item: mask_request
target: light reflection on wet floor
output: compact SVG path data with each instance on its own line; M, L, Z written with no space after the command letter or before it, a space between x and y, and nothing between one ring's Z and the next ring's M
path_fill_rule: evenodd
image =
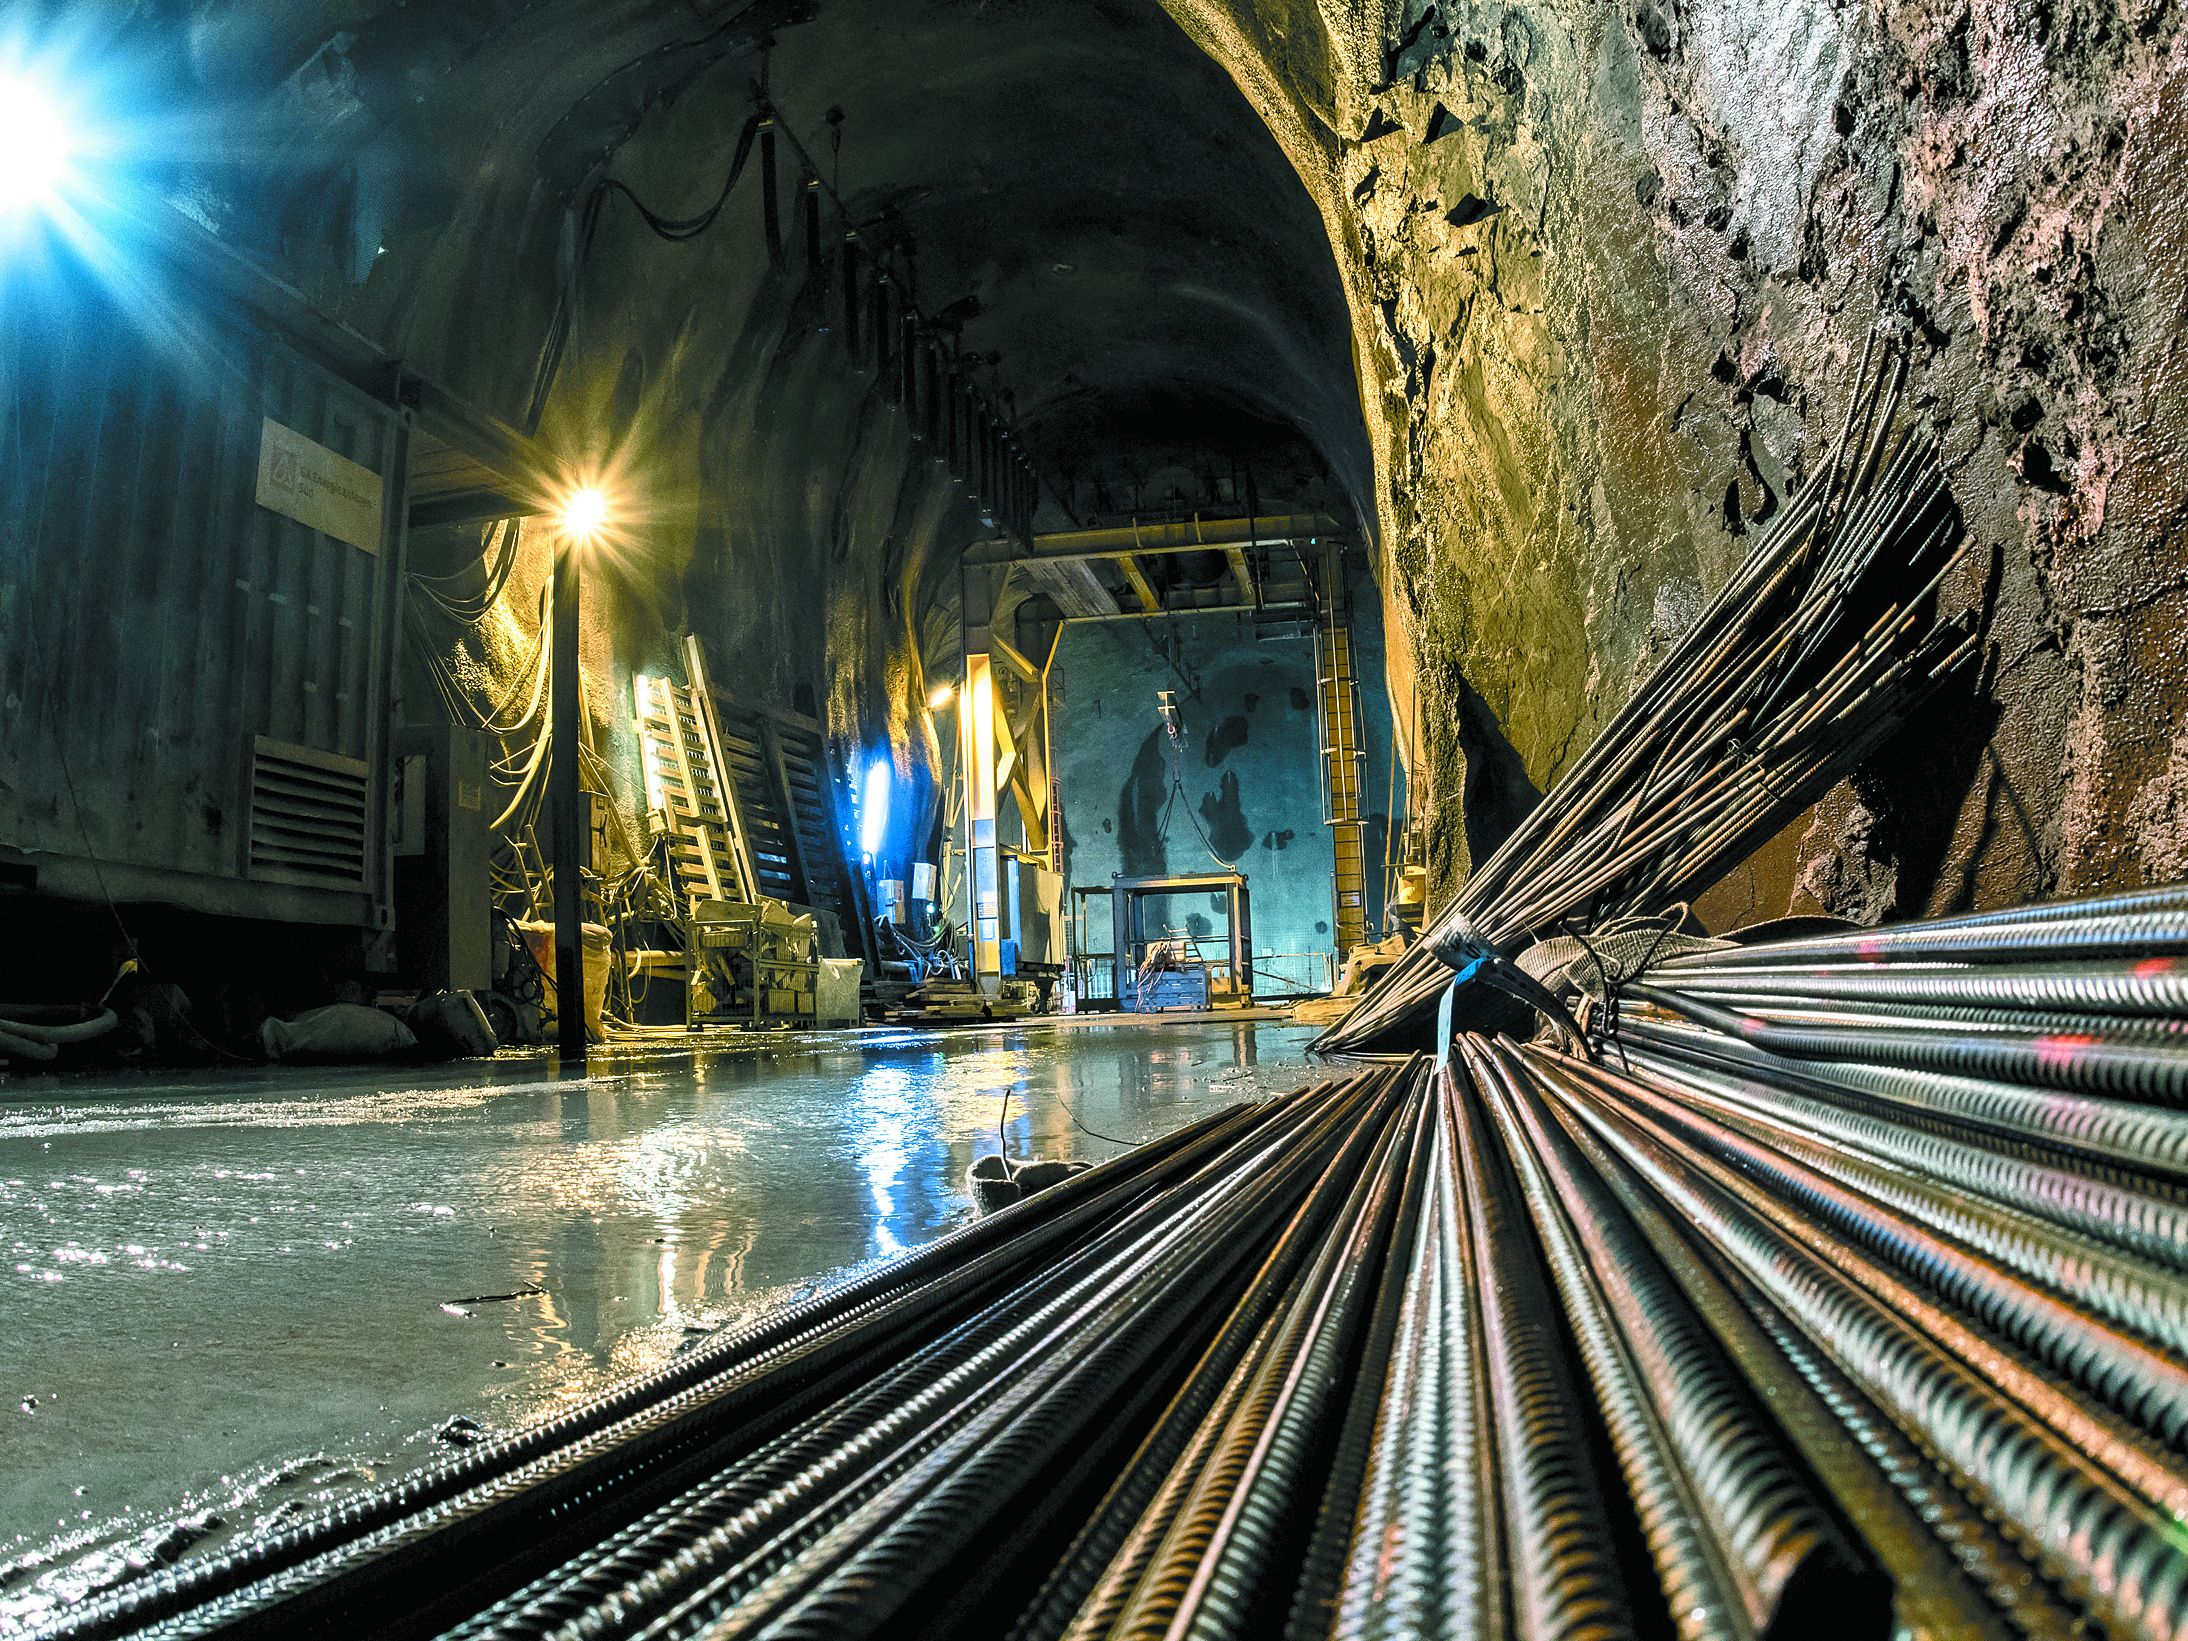
M1100 1158L1121 1148L1086 1131L1141 1141L1216 1105L1307 1083L1304 1028L1242 1023L901 1034L596 1059L585 1081L562 1081L538 1058L419 1070L269 1071L112 1085L0 1085L0 1556L70 1531L111 1540L116 1513L167 1514L184 1498L243 1517L274 1502L256 1478L309 1454L338 1456L285 1482L390 1474L434 1456L433 1429L460 1413L498 1427L534 1419L667 1359L693 1331L745 1314L944 1232L970 1215L964 1170L1006 1134L1013 1154ZM0 1567L0 1630L26 1589Z

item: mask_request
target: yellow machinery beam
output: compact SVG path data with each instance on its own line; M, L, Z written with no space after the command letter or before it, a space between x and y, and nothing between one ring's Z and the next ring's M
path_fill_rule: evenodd
M1151 614L1161 613L1161 605L1136 559L1130 553L1117 555L1117 561L1146 613Z
M1318 710L1324 817L1333 834L1333 920L1337 962L1341 967L1353 949L1367 940L1365 834L1362 788L1365 762L1341 555L1333 546L1325 552L1322 568L1323 595L1315 632Z
M1035 563L1200 551L1231 546L1252 547L1307 542L1342 534L1345 527L1329 516L1312 513L1172 521L1050 533L1034 536L1029 549L1014 538L999 537L975 543L967 555L975 562Z
M1022 678L1029 682L1038 683L1042 677L1042 669L994 630L990 628L989 637L992 654L1001 659Z
M1229 568L1244 600L1249 606L1258 603L1254 579L1243 548L1231 547L1225 550Z

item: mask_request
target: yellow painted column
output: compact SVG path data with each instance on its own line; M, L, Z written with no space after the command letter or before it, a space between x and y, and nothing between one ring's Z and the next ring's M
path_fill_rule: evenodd
M972 924L970 939L976 982L986 991L1000 989L1000 884L996 827L997 805L996 699L990 654L979 652L967 653L960 719L964 741L967 807L967 853Z

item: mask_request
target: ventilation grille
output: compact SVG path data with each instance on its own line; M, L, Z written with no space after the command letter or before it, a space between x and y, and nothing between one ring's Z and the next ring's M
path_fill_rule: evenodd
M368 768L363 761L258 737L252 743L248 876L257 880L352 891L366 888Z

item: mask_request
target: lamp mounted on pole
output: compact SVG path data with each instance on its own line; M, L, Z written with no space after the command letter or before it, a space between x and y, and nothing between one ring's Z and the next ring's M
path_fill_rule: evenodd
M582 1063L589 1047L585 1003L583 875L587 864L589 828L581 779L580 561L607 523L609 509L602 491L581 485L564 497L554 547L551 611L550 763L547 797L553 892L557 1049L563 1061Z

